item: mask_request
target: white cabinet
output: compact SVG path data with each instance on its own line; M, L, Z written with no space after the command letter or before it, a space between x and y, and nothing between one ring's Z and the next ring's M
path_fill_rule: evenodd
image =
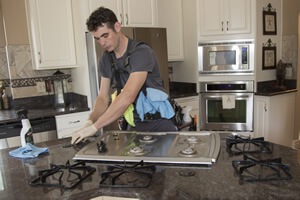
M174 99L178 104L179 105L183 108L187 106L191 106L192 108L191 112L190 113L191 116L194 117L196 116L197 118L197 128L198 132L200 130L199 127L199 96L190 96L192 97L188 97L178 98Z
M89 0L89 3L90 13L92 12L101 6L103 6L108 8L112 10L116 15L122 26L143 27L150 27L157 26L158 22L157 15L157 0Z
M159 0L158 3L158 14L159 26L167 29L167 34L168 56L168 61L181 61L184 59L183 42L183 25L182 4L182 0Z
M47 69L66 68L76 67L76 56L73 25L71 0L26 0L27 19L29 31L32 55L33 68L39 70Z
M199 0L197 8L198 8L198 16L200 25L199 27L200 39L202 35L203 36L219 35L234 34L241 34L250 33L251 29L251 0Z
M88 119L90 112L91 111L86 111L88 112L81 112L69 114L55 116L56 122L57 133L57 137L60 139L62 138L71 137L72 136L72 132L77 130L83 126L84 124Z
M264 137L268 141L279 144L287 146L291 146L293 138L294 130L294 113L295 97L295 93L286 93L288 94L283 94L269 97L265 96L255 96L254 107L254 131L255 137Z

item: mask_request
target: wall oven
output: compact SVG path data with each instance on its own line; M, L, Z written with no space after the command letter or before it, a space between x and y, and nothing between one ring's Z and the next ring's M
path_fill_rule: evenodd
M254 85L253 81L234 81L232 82L200 82L200 116L200 130L225 131L253 131L253 107Z

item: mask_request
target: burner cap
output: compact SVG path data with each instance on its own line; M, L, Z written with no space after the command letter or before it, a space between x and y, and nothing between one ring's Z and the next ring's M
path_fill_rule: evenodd
M198 153L197 152L194 148L190 147L188 147L184 149L179 153L183 156L194 156Z
M134 146L136 147L132 147L129 151L128 154L133 155L143 155L147 152L145 152L143 147L141 146Z
M195 136L190 136L186 138L185 141L189 143L200 143L201 141L201 139L199 137Z
M150 135L148 135L144 136L142 139L138 140L141 142L148 143L152 143L156 141L157 139Z

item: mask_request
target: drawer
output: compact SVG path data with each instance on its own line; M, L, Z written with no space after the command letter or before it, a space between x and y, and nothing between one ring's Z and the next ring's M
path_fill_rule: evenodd
M59 139L65 137L70 137L73 131L77 130L84 125L84 124L88 119L90 112L88 111L86 112L74 113L70 114L62 115L55 116L57 132L57 135Z

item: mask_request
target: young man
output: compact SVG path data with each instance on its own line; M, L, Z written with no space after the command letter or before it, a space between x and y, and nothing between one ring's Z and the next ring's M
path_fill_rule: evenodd
M101 81L99 94L96 99L94 107L89 119L81 129L72 133L72 144L76 144L85 138L94 135L98 130L111 123L117 120L124 114L126 120L130 125L128 130L145 131L175 131L177 130L170 118L174 117L174 112L168 100L168 96L165 92L154 52L146 43L139 43L121 33L121 25L112 11L103 7L101 7L93 12L86 23L89 31L93 34L95 39L106 50L100 60L100 66ZM119 92L112 97L113 101L109 104L111 96L111 87L117 87Z

